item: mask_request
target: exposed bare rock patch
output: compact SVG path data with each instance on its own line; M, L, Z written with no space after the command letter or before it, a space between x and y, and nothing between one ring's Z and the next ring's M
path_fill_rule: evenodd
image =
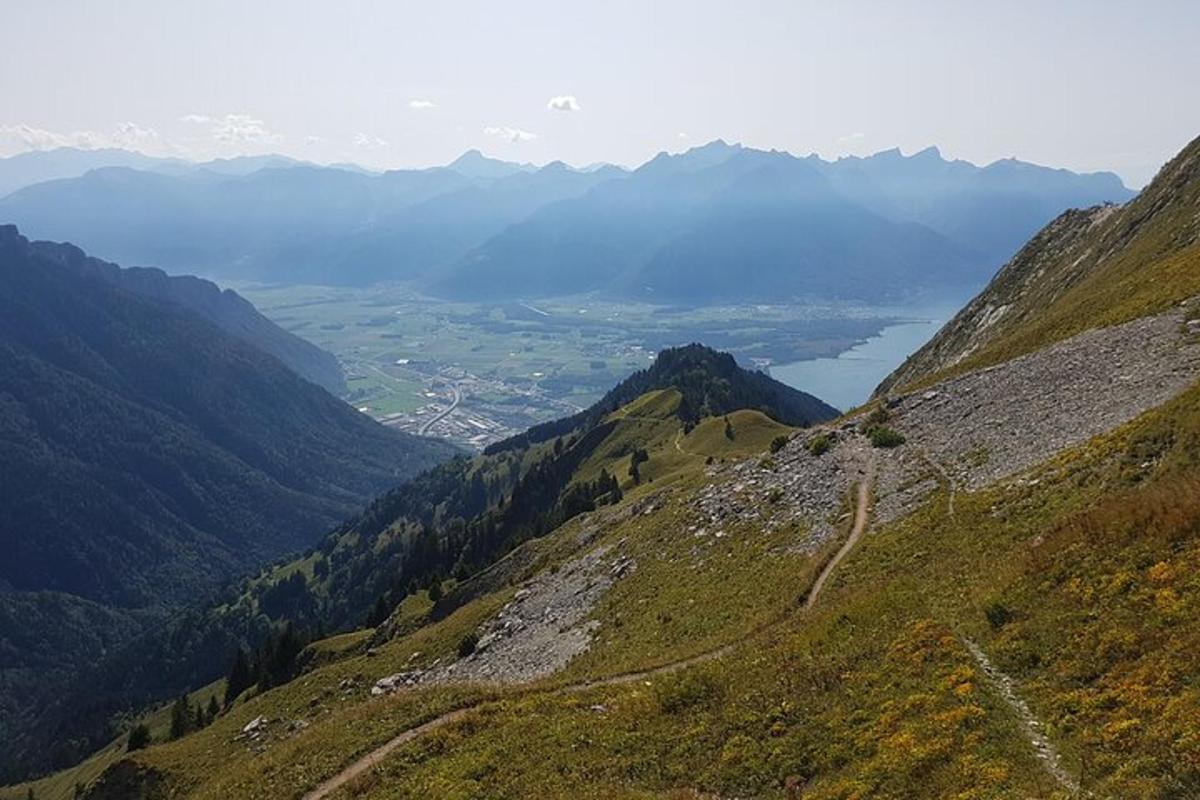
M1066 449L1119 426L1176 396L1200 376L1200 347L1187 335L1182 312L1178 310L1108 328L1093 330L1009 362L942 382L929 390L904 396L891 407L895 427L965 488L978 488L1029 468Z
M890 424L908 439L902 447L882 453L877 490L876 520L886 522L908 513L940 484L948 484L952 491L976 489L1021 473L1093 437L1112 430L1176 396L1200 377L1200 345L1185 323L1182 308L1167 313L1085 333L1008 362L954 378L889 402Z
M1200 344L1180 308L1167 313L1085 333L998 366L969 373L889 402L887 425L902 433L907 441L896 449L879 449L873 518L883 524L911 512L942 484L954 491L975 489L1015 475L1097 435L1110 431L1174 397L1200 377ZM710 468L711 484L699 492L696 505L698 524L710 530L736 522L757 522L765 527L802 522L807 531L796 549L811 551L834 536L849 488L861 478L871 444L857 432L861 417L799 434L776 455ZM815 436L826 436L831 448L822 455L813 455L806 446Z
M449 663L436 663L428 669L398 673L378 680L372 693L381 694L417 685L457 682L517 683L538 679L559 671L573 658L587 649L600 622L587 619L596 604L613 583L636 569L636 562L617 547L598 548L553 570L544 571L524 583L497 615L478 630L473 653Z
M797 550L811 551L832 537L849 490L865 473L869 445L850 425L839 429L822 428L796 435L781 451L770 456L712 469L713 483L701 490L695 503L700 523L714 529L740 522L758 522L768 528L786 524L798 524L805 529L804 538L796 543ZM825 436L830 444L828 451L816 456L808 448L809 440L818 435Z

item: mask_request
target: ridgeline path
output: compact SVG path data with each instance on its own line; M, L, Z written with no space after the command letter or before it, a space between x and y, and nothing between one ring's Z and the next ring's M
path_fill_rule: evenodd
M461 720L479 705L475 705L451 711L417 726L407 729L355 761L302 796L302 800L323 800L378 765L398 748L428 733ZM740 640L697 655L646 670L606 677L546 690L550 695L566 695L598 688L625 685L672 673L722 657L733 650ZM866 529L869 518L871 492L875 469L873 459L868 462L863 479L858 484L854 522L847 540L821 571L809 591L803 607L805 611L812 608L831 574L857 543Z
M822 569L809 592L804 606L806 610L811 608L818 598L828 579L839 564L856 545L867 527L870 505L870 500L875 468L874 458L868 460L865 474L858 486L854 523L849 536L836 553Z

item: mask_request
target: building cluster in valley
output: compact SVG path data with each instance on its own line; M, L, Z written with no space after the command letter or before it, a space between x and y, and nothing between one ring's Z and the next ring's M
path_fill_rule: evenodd
M470 450L479 451L491 444L517 434L532 425L550 418L575 413L580 408L567 402L550 398L538 387L536 379L524 384L492 378L482 378L455 366L441 366L420 375L425 402L415 410L378 414L368 405L359 408L384 424L410 433L445 439ZM399 365L410 376L414 374L410 364Z

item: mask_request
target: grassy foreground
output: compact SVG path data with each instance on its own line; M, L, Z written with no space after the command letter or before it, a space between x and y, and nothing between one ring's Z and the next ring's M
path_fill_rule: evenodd
M327 661L294 681L241 703L204 731L140 752L106 773L90 798L295 798L398 733L454 708L473 708L465 718L407 745L339 793L338 797L385 798L669 797L952 798L1067 797L1036 757L1013 715L962 644L970 637L1010 676L1083 788L1099 797L1187 798L1200 789L1200 535L1200 387L1172 402L1021 477L975 493L957 493L952 513L945 488L905 520L874 529L840 566L813 610L802 612L798 602L822 555L791 552L802 531L737 524L702 545L692 533L691 499L705 480L702 457L685 448L707 437L660 431L640 485L631 486L623 505L577 519L534 543L530 570L552 568L583 548L624 540L638 567L610 590L593 612L602 625L590 650L544 684L504 690L476 687L429 688L373 699L367 691L374 678L452 655L458 643L509 599L511 588L477 599L449 617L366 653L348 637L318 645ZM732 642L734 648L722 658L632 684L557 694L555 686L667 663ZM258 741L240 737L241 728L260 715L270 720Z

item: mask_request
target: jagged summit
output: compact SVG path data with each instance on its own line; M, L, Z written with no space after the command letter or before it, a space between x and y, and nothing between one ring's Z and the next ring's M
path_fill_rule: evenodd
M817 398L781 383L761 372L747 370L739 366L731 355L696 343L661 351L651 366L632 375L613 388L595 405L573 416L536 426L521 435L491 445L486 452L497 453L542 442L573 430L591 427L606 415L650 391L672 389L680 392L681 398L676 414L683 422L694 423L705 417L719 415L740 409L756 409L786 425L807 426L836 416L838 411Z
M470 178L499 178L514 174L534 170L533 166L529 164L520 164L490 157L485 155L479 149L470 149L446 166L446 168Z

